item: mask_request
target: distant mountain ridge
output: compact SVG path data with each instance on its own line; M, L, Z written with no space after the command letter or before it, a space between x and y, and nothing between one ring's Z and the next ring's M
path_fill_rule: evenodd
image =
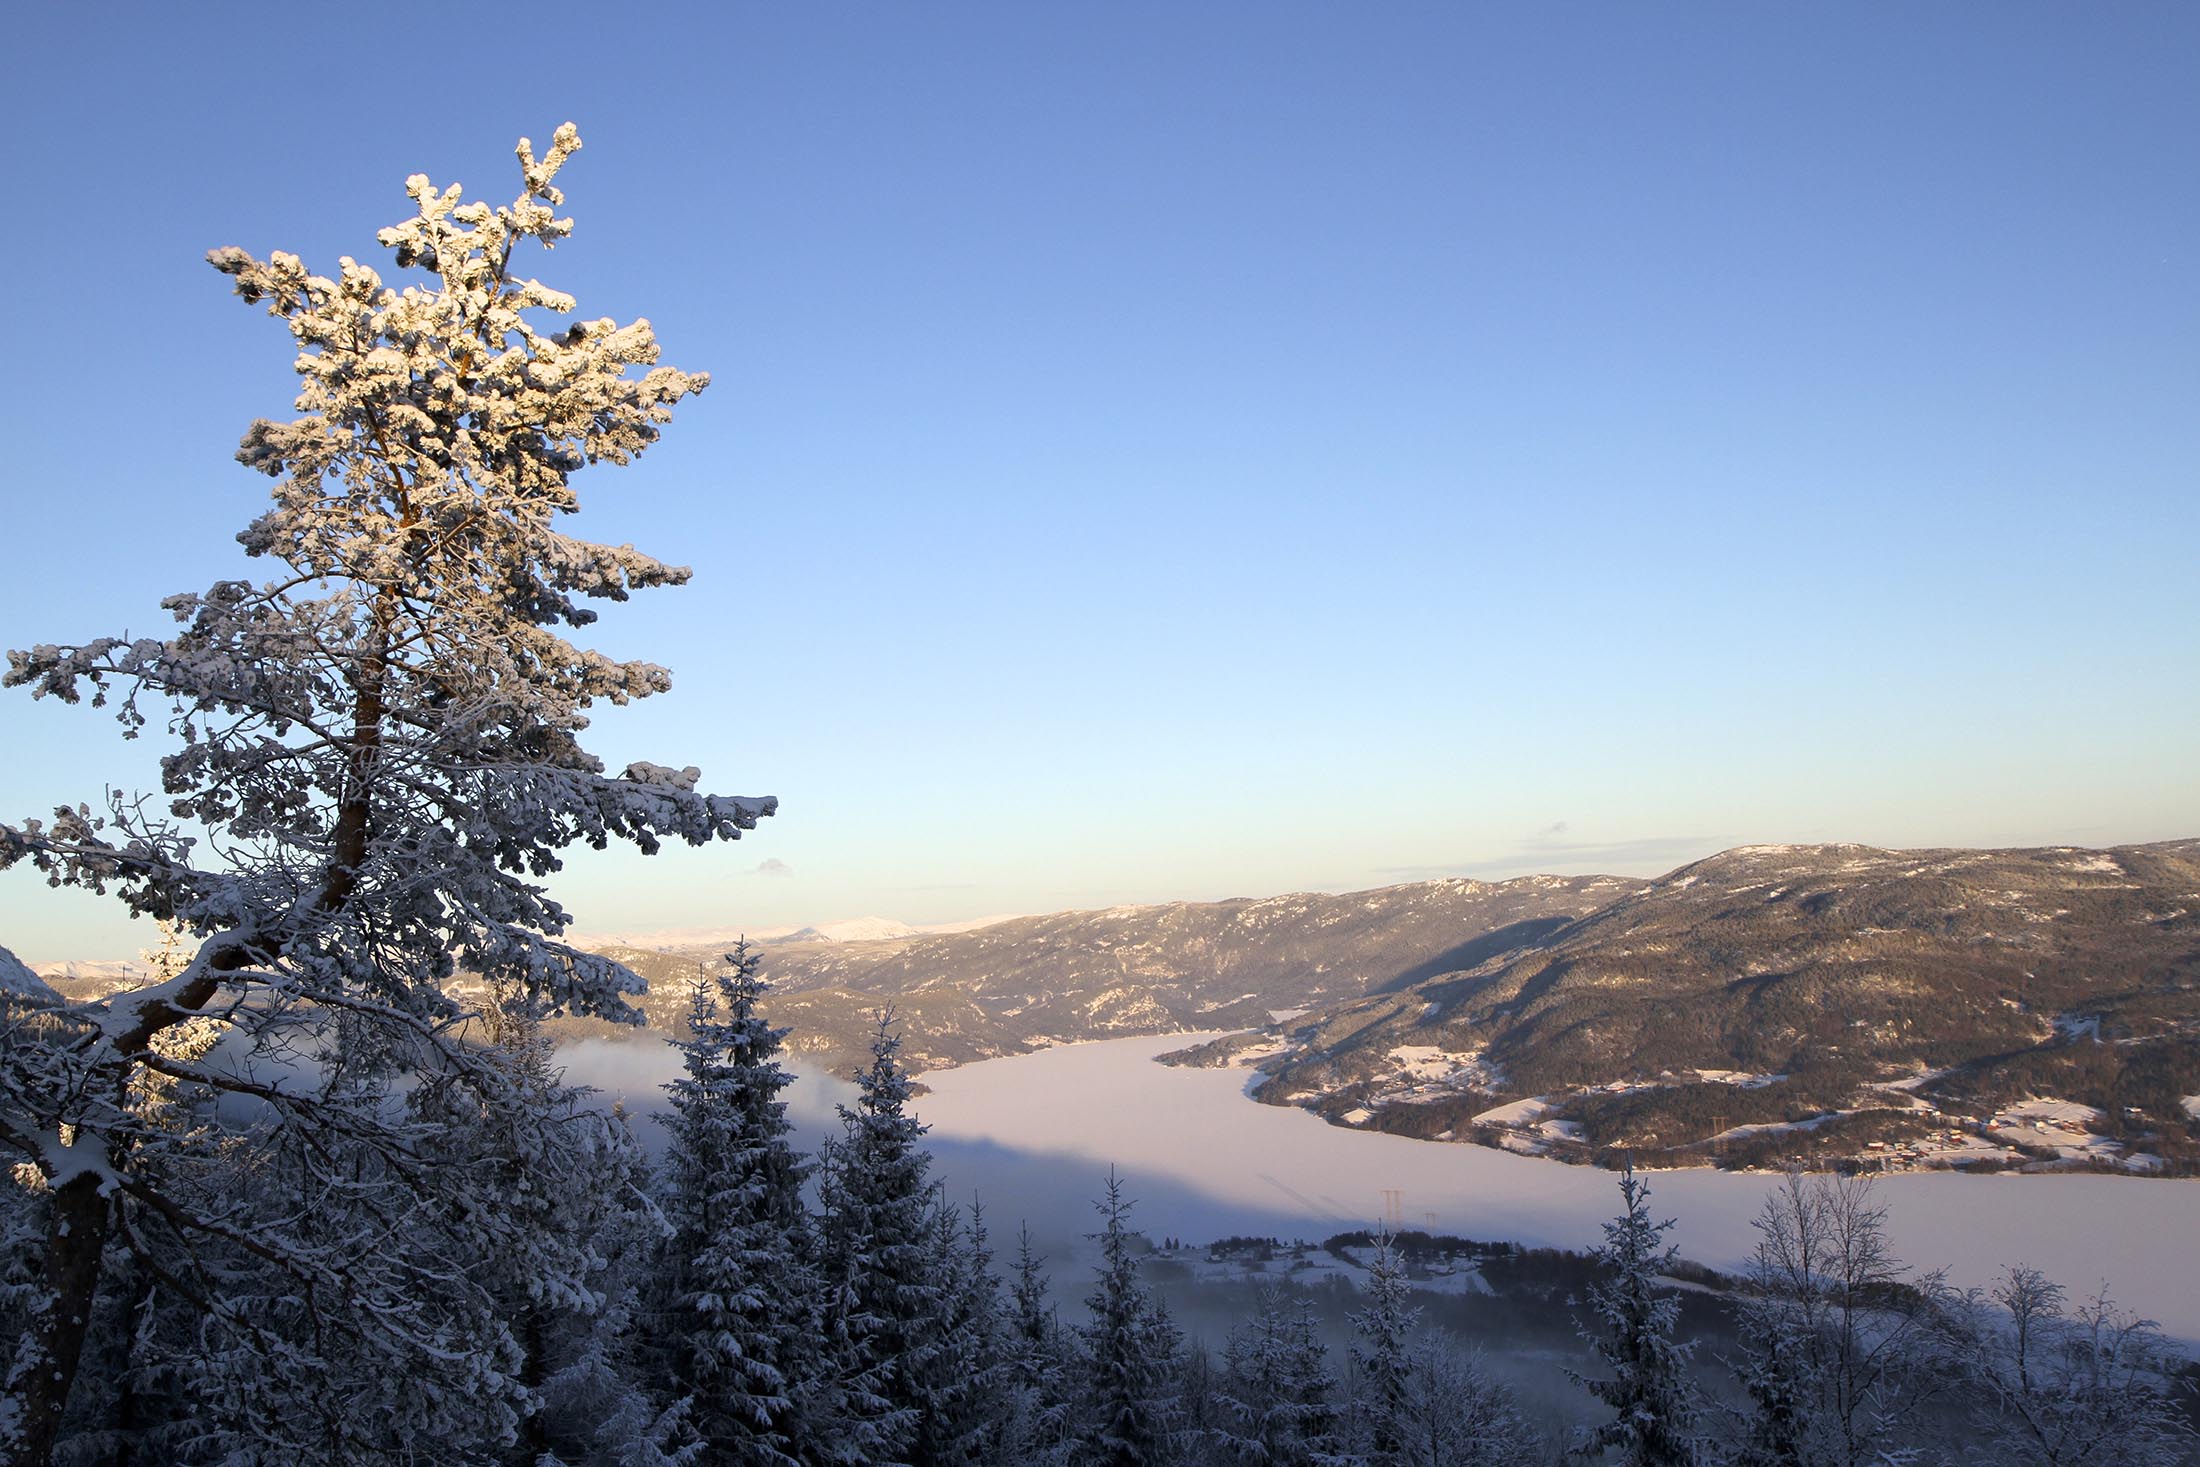
M6 948L0 946L0 995L40 1003L61 1001L62 996L37 973Z
M963 932L1013 919L1014 913L940 923L914 924L877 916L840 919L801 926L784 925L759 927L736 925L671 929L649 932L575 933L571 940L593 951L613 947L641 950L685 950L706 946L729 946L742 938L759 945L798 942L853 942L887 940L934 934Z
M1552 1151L1614 1147L1691 1156L1803 1149L1920 1151L1915 1137L2037 1131L1995 1116L2023 1101L2053 1096L2091 1113L2032 1149L2180 1171L2200 1165L2185 1098L2200 1094L2200 839L2106 849L1884 851L1860 846L1742 847L1684 866L1521 948L1355 1000L1187 1056L1200 1063L1256 1053L1263 1101L1312 1105L1334 1119L1380 1129Z
M2200 1174L2200 839L2111 848L1892 851L1852 845L1738 847L1649 880L1602 876L1430 881L1354 892L1116 908L1004 919L949 933L866 919L783 933L757 947L772 990L764 1006L798 1058L845 1073L862 1060L877 1013L890 1006L913 1068L938 1068L1070 1042L1135 1035L1229 1031L1174 1061L1257 1067L1259 1100L1307 1106L1342 1124L1585 1160L1627 1149L1643 1160L1748 1163L1814 1154L1910 1163L2082 1164ZM674 949L602 945L653 985L643 1004L661 1031L680 1023L687 983L729 945L717 935ZM51 979L69 997L89 997L130 980L87 970ZM559 1020L564 1033L607 1032L593 1021Z
M891 1003L913 1066L937 1067L1086 1039L1247 1027L1269 1022L1272 1014L1338 1002L1517 948L1642 884L1610 876L1535 877L1496 883L1454 879L1341 894L1301 893L1269 898L1114 908L1010 919L967 931L848 943L787 941L760 947L764 977L774 986L765 1010L775 1023L793 1026L790 1047L837 1070L861 1059L875 1012ZM676 1022L684 980L724 949L701 944L676 951L604 948L653 982L647 1005L655 1022Z

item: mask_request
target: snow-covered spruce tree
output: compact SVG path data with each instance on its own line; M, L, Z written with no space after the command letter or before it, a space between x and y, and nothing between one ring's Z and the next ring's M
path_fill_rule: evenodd
M927 1404L919 1417L910 1460L920 1467L990 1467L1008 1457L1008 1434L1013 1412L1013 1376L998 1277L992 1271L989 1238L981 1205L974 1201L967 1215L942 1199L935 1207L933 1240L935 1267L943 1286L942 1306L935 1337L937 1343L916 1394Z
M824 1346L829 1352L833 1399L824 1404L829 1424L817 1448L822 1458L870 1464L904 1461L918 1438L921 1418L938 1408L929 1395L950 1290L937 1265L929 1155L920 1144L926 1127L908 1112L910 1084L898 1061L899 1040L889 1011L880 1015L872 1044L872 1062L858 1077L857 1104L839 1109L843 1133L822 1148L818 1198Z
M588 1348L607 1298L614 1263L606 1248L619 1243L648 1178L643 1150L623 1120L591 1103L590 1091L565 1084L551 1043L517 994L496 995L485 1008L488 1044L507 1059L509 1083L488 1095L443 1076L428 1076L407 1095L407 1105L428 1122L442 1166L481 1168L491 1175L522 1246L481 1251L470 1271L511 1333L520 1352L519 1385L527 1392L520 1444L529 1463L552 1453L549 1379Z
M823 1367L817 1344L820 1302L801 1190L808 1168L793 1147L782 1092L793 1077L777 1060L785 1030L771 1028L756 1012L764 991L757 957L743 944L725 957L725 968L694 986L685 1038L675 1041L684 1073L666 1085L670 1106L665 1215L670 1227L656 1281L652 1329L665 1343L669 1379L690 1401L685 1417L715 1458L754 1464L799 1463L809 1449L802 1409L805 1387Z
M662 1355L643 1346L661 1332L654 1317L645 1328L639 1318L643 1290L655 1287L667 1222L651 1196L646 1170L614 1195L599 1198L603 1211L593 1242L595 1264L587 1278L601 1303L552 1342L548 1373L539 1390L541 1408L530 1418L528 1435L544 1444L539 1454L522 1457L529 1467L688 1467L701 1461L706 1447L685 1424L690 1402L684 1397L668 1408L659 1403L646 1367ZM611 1119L624 1131L629 1125L623 1107L614 1105Z
M1408 1429L1407 1414L1415 1362L1410 1341L1421 1310L1409 1304L1410 1292L1392 1234L1386 1224L1377 1228L1369 1274L1369 1304L1350 1319L1358 1339L1352 1350L1353 1371L1351 1425L1356 1448L1376 1467L1388 1467L1401 1461Z
M1622 1212L1604 1226L1604 1244L1594 1252L1605 1273L1589 1292L1598 1330L1590 1338L1614 1377L1602 1380L1576 1378L1613 1411L1613 1419L1584 1433L1576 1454L1590 1458L1616 1449L1626 1467L1690 1467L1704 1458L1694 1394L1685 1370L1693 1346L1675 1340L1680 1305L1671 1290L1658 1287L1658 1276L1671 1267L1677 1252L1664 1238L1674 1221L1653 1222L1647 1206L1650 1190L1628 1163L1621 1172Z
M1736 1415L1738 1428L1730 1455L1739 1467L1803 1467L1812 1460L1809 1437L1816 1386L1811 1376L1814 1353L1789 1311L1770 1307L1762 1297L1746 1301L1738 1311L1739 1356L1729 1363L1741 1388L1744 1403Z
M1479 1354L1429 1338L1414 1347L1412 1368L1400 1420L1401 1428L1396 1460L1404 1467L1532 1467L1550 1460L1549 1448L1524 1418L1513 1391L1490 1376Z
M1087 1390L1076 1461L1100 1467L1145 1467L1175 1459L1183 1337L1143 1282L1127 1221L1133 1203L1124 1197L1121 1180L1111 1167L1098 1208L1105 1222L1096 1237L1102 1251L1094 1288L1086 1298L1090 1319L1078 1329Z
M273 504L239 535L246 552L281 564L266 582L228 581L163 602L179 626L169 638L103 638L12 652L5 683L66 701L116 699L127 737L163 716L181 745L162 760L166 805L116 798L102 817L80 805L0 829L0 866L29 862L55 883L114 892L135 912L179 922L199 944L180 974L124 995L60 1010L43 1033L0 1054L0 1137L39 1171L50 1200L41 1289L7 1377L7 1451L16 1461L45 1461L56 1440L110 1243L185 1256L218 1243L283 1274L328 1340L348 1331L379 1341L393 1361L417 1344L458 1390L504 1400L487 1352L451 1332L480 1292L409 1246L461 1216L485 1246L509 1226L489 1174L426 1164L418 1126L371 1075L466 1075L490 1107L517 1106L506 1067L477 1053L444 982L461 963L528 1004L631 1020L639 980L615 963L559 942L568 916L541 886L567 844L734 838L775 804L698 793L696 772L636 763L614 777L579 742L589 708L663 691L665 670L580 649L557 631L594 620L584 601L682 581L687 574L628 547L597 546L556 532L555 517L578 507L570 477L589 462L628 463L707 379L661 366L648 322L542 325L574 304L516 268L522 245L552 246L571 231L552 180L581 143L567 124L542 158L520 143L521 196L499 208L411 179L415 216L378 235L410 282L398 289L347 257L333 277L313 274L294 256L216 249L210 262L286 327L302 384L292 421L253 423L238 457L276 480ZM147 1071L255 1103L218 1112L305 1173L275 1180L308 1197L343 1192L349 1218L247 1211L225 1189L168 1185L221 1141L152 1128L130 1100ZM196 1015L222 1026L228 1062L215 1066L162 1053L161 1036ZM216 1319L235 1308L218 1274L180 1281Z
M1320 1467L1338 1460L1337 1409L1332 1398L1336 1385L1309 1306L1303 1296L1287 1305L1281 1285L1270 1283L1261 1289L1253 1317L1232 1331L1224 1348L1217 1426L1211 1433L1224 1461L1292 1467Z
M1069 1371L1071 1344L1050 1301L1042 1257L1034 1251L1028 1225L1020 1228L1004 1350L1009 1364L1012 1405L1006 1457L1013 1462L1058 1463L1066 1461L1073 1441L1074 1413Z

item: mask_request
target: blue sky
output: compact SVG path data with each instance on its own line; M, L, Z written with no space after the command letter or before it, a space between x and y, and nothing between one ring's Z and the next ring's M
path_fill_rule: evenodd
M201 261L212 245L369 257L411 171L508 199L512 140L576 120L587 146L562 178L579 233L537 270L593 315L650 316L672 362L716 379L637 466L585 472L577 530L695 566L695 583L610 610L597 644L672 667L672 695L598 720L603 755L701 765L719 790L780 795L784 813L737 847L574 859L557 890L592 930L791 923L874 912L913 920L1545 869L1653 872L1735 842L1850 839L1885 845L2111 843L2200 834L2200 170L2200 11L2178 5L925 5L300 9L261 31L191 6L26 9L0 62L12 349L0 357L6 520L0 644L158 629L157 598L247 568L231 541L265 492L230 456L246 422L288 408L287 344ZM0 704L0 808L11 818L152 783L153 743L15 692ZM30 958L120 955L147 941L115 908L0 873L0 941Z

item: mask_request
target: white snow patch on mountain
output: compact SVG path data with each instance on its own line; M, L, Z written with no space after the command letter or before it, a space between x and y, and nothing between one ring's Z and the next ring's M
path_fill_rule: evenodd
M61 1002L61 996L30 968L4 947L0 947L0 993L42 1002Z
M1731 1070L1698 1068L1694 1073L1702 1082L1732 1085L1738 1088L1751 1089L1762 1088L1786 1079L1786 1074L1740 1072Z
M1994 1116L1989 1126L1993 1138L2011 1144L2053 1149L2064 1160L2097 1159L2114 1160L2123 1149L2121 1143L2091 1132L2090 1126L2103 1118L2098 1110L2072 1102L2049 1098L2034 1098L2005 1109Z
M2101 1042L2100 1015L2085 1015L2074 1013L2057 1014L2053 1021L2054 1028L2068 1043L2088 1038L2097 1044Z
M726 925L679 928L637 932L593 932L573 934L570 940L583 947L627 946L647 950L668 950L731 943L744 938L755 943L821 942L853 942L969 932L1014 920L1021 914L995 914L977 918L930 924L911 924L894 919L871 916L842 919L818 923L753 926Z
M1547 1097L1537 1097L1512 1102L1483 1111L1473 1117L1474 1123L1509 1126L1525 1125L1537 1120L1552 1108Z
M112 960L74 960L46 961L30 965L33 971L45 979L80 980L96 980L113 988L132 987L142 984L149 977L143 962L126 959Z
M919 935L920 929L898 920L872 916L866 916L806 926L775 940L789 942L818 941L839 943L904 938Z

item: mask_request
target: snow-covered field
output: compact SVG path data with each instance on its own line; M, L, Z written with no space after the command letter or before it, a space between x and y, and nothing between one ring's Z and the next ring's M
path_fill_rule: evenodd
M952 1196L983 1198L997 1239L1012 1237L1020 1220L1048 1239L1088 1232L1094 1199L1110 1164L1124 1175L1141 1230L1200 1242L1235 1233L1317 1239L1380 1220L1483 1239L1583 1248L1594 1245L1618 1198L1611 1174L1477 1146L1437 1144L1331 1126L1309 1112L1248 1102L1243 1070L1156 1066L1150 1057L1216 1036L1175 1035L1076 1044L924 1075L931 1092L916 1101ZM1959 1285L1986 1285L2006 1264L2034 1265L2084 1297L2105 1283L2115 1297L2186 1341L2200 1342L2200 1272L2191 1244L2200 1234L2200 1182L2085 1175L1984 1176L1915 1171L1880 1180L1896 1251L1917 1269L1946 1267ZM1654 1211L1679 1220L1675 1236L1683 1254L1718 1267L1745 1258L1770 1177L1692 1169L1651 1174ZM672 1071L670 1050L594 1040L563 1051L571 1077L624 1095L641 1110ZM847 1086L805 1075L790 1099L811 1145Z

